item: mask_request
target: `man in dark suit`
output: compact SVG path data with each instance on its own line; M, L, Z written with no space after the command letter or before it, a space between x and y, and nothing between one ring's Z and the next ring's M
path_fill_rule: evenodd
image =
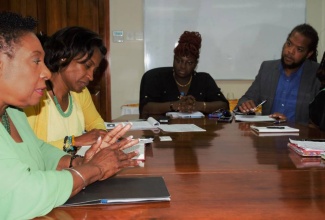
M316 61L318 40L318 35L314 28L307 24L302 24L295 27L288 36L286 41L283 46L281 60L264 61L261 66L259 72L251 86L243 96L239 99L237 107L240 112L247 113L256 111L256 106L265 100L267 101L262 105L262 115L268 115L277 119L286 120L298 123L307 124L309 120L309 104L316 95L320 88L320 84L316 77L316 72L319 66Z

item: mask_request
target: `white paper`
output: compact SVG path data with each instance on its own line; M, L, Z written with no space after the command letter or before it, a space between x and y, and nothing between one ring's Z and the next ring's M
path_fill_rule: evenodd
M180 124L162 125L162 124L158 127L164 131L169 132L198 132L207 131L193 124Z
M272 121L276 121L276 119L272 118L267 115L235 115L235 121L248 122L255 122Z
M206 116L202 113L198 111L196 112L189 113L175 112L168 112L167 111L166 116L168 116L172 118L202 118Z
M301 148L305 149L306 150L316 150L325 151L325 142L309 141L301 141L289 139L290 143L291 143L295 144Z
M161 136L159 137L160 141L172 141L172 138L169 136Z

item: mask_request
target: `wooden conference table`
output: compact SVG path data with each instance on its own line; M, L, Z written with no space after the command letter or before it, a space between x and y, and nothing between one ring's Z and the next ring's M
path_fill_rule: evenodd
M118 205L103 205L83 207L56 208L45 217L38 219L66 219L70 220L89 219L325 219L325 163L319 158L313 161L299 157L287 147L289 137L296 139L307 138L325 138L325 133L313 128L296 125L291 125L300 129L299 136L271 136L261 137L248 130L250 123L218 123L212 119L205 118L203 119L173 119L170 123L193 123L207 130L206 132L171 133L147 131L130 131L136 138L145 135L155 135L155 140L151 145L146 147L146 159L144 167L132 168L125 169L117 175L122 176L163 176L171 196L171 202ZM160 142L158 136L171 136L174 141ZM124 116L118 119L124 121L129 118Z

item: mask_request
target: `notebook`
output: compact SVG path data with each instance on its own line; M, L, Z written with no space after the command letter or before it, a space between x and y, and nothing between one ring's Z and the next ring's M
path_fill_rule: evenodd
M309 141L302 141L289 139L288 147L295 151L297 153L302 156L319 156L323 153L325 152L325 142Z
M320 157L308 157L302 156L296 153L294 150L290 149L289 150L289 156L293 163L295 164L296 168L301 168L318 167L325 167L325 164Z
M254 131L258 133L299 133L299 129L288 126L255 126L253 125L249 127Z
M104 204L113 204L134 203L157 202L170 201L170 195L167 188L163 177L114 177L102 181L98 181L88 186L66 202L62 207L73 206L80 206Z

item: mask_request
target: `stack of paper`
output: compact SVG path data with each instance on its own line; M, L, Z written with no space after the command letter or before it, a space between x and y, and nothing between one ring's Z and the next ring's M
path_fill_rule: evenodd
M325 160L325 152L323 153L320 154L320 155L323 160Z
M325 152L325 142L309 141L300 141L289 139L288 147L289 147L297 153L302 156L320 156L321 154Z
M293 150L290 149L289 156L290 158L297 168L301 168L318 167L325 167L325 163L323 163L321 158L319 157L303 157L298 154Z

